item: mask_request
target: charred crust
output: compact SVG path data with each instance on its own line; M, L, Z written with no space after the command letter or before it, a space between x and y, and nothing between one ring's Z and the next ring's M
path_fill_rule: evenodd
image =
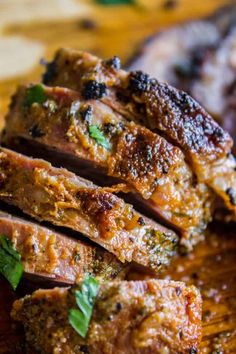
M149 75L144 73L141 71L134 71L136 72L131 72L129 78L129 83L128 88L131 92L136 94L140 94L148 89L150 83L150 79Z
M56 65L57 59L57 55L53 61L46 64L46 71L43 75L42 79L43 83L47 85L51 83L57 75L57 63Z
M38 138L44 136L45 134L38 126L38 124L36 124L32 126L29 130L29 134L34 138Z
M229 188L227 188L226 193L228 195L230 202L232 205L236 206L236 194L235 190L231 187Z
M122 92L117 91L116 94L116 98L120 101L126 104L129 103L130 99L129 97Z
M94 80L90 80L86 82L85 83L82 91L82 95L85 100L94 99L99 99L103 97L107 94L107 89L105 84L104 83L100 83Z
M102 214L108 212L112 210L115 203L115 198L112 194L112 196L108 193L97 193L96 191L92 192L88 192L78 191L76 197L81 201L82 205L85 210L89 210L89 212L91 212L95 215Z
M118 71L119 69L120 71L121 66L121 62L119 57L115 56L113 57L112 58L107 60L104 62L106 66Z

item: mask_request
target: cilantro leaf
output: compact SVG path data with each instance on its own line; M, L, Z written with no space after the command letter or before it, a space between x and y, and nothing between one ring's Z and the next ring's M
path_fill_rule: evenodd
M14 249L12 244L10 240L4 236L0 236L0 272L9 282L14 290L16 289L19 283L23 273L23 266L21 262L21 257L19 253Z
M68 317L70 325L74 328L74 330L84 338L85 338L88 330L90 321L92 314L93 308L95 301L99 288L99 284L97 280L90 276L87 276L81 286L81 290L75 290L74 295L75 293L75 298L78 308L71 308L69 311Z
M110 149L110 144L106 138L105 137L103 133L99 128L97 125L90 125L89 128L89 133L92 138L95 139L98 144L102 146L108 150Z
M34 103L40 103L40 104L44 103L47 99L44 88L41 84L38 84L31 87L29 87L26 94L25 103L27 106L31 106Z

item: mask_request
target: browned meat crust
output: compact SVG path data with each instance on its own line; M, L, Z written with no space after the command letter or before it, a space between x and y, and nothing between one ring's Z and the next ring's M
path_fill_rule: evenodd
M26 157L9 150L1 148L0 155L0 172L1 176L0 191L0 199L18 207L26 213L39 220L47 220L56 225L67 227L82 233L117 256L122 261L134 261L142 265L152 268L157 271L162 264L166 264L173 255L178 240L176 234L136 212L133 207L103 188L96 187L93 183L80 178L64 169L55 168L45 161Z
M33 141L39 142L50 150L57 151L75 159L75 172L82 163L91 165L96 173L100 170L100 173L121 179L133 190L141 195L145 200L145 205L183 233L181 242L190 247L196 242L210 219L214 208L214 198L206 185L196 182L196 178L184 160L184 156L179 148L175 147L157 134L133 122L128 121L103 103L96 100L84 101L79 94L74 91L57 87L49 88L45 86L44 92L47 98L43 104L35 103L28 108L25 103L29 88L21 86L15 95L9 112L6 121L4 140L7 145L11 147L12 139L21 137ZM89 134L89 128L97 124L109 144L109 149L105 148L97 143ZM86 177L94 174L90 167ZM62 162L65 167L67 158ZM84 168L79 169L84 173Z
M81 338L68 323L68 309L75 306L75 298L71 289L38 290L32 295L16 301L13 306L12 317L24 325L29 351L33 349L42 354L59 353L120 354L149 354L168 353L172 354L181 353L196 353L201 337L201 297L196 288L186 286L180 282L173 282L161 280L150 280L139 282L121 282L103 283L100 287L99 294L96 300L92 318L86 339Z
M40 278L50 281L55 281L65 283L73 283L82 279L87 273L105 279L113 279L117 277L124 277L126 267L121 263L111 254L103 250L68 237L34 223L15 217L0 211L0 234L5 236L13 242L15 249L19 252L24 267L24 271L26 276L36 280Z
M223 199L229 209L236 213L236 205L229 200L228 189L236 190L236 180L235 163L230 155L233 142L228 133L224 131L200 105L184 92L177 90L165 83L161 83L141 72L135 72L127 73L112 65L110 61L103 61L87 53L70 50L62 49L57 53L53 62L48 65L48 69L44 77L44 82L53 85L65 86L79 91L85 99L100 99L105 103L110 106L128 119L144 124L149 128L160 133L171 142L182 149L186 158L191 165L199 181L204 181ZM221 170L225 170L225 177L222 176Z

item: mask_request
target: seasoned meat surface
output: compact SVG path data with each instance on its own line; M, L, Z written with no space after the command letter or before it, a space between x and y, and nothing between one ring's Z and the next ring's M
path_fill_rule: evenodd
M117 277L124 277L126 267L121 263L111 254L103 250L66 236L50 229L14 216L4 212L0 212L0 234L8 238L13 244L15 249L19 252L26 276L35 280L42 279L50 281L55 281L65 283L73 283L82 279L89 274L106 279L113 279Z
M166 264L173 255L178 242L178 238L175 233L136 212L131 205L127 204L121 199L111 193L108 189L95 186L92 182L87 181L64 169L55 168L44 160L33 159L6 149L0 148L0 172L1 176L0 191L0 199L21 209L26 213L39 220L48 221L56 225L70 228L83 234L115 255L123 262L136 262L144 266L150 267L157 271L162 264Z
M191 353L196 352L201 338L201 296L195 287L187 287L184 283L161 280L147 280L149 281L125 282L106 282L100 285L99 293L96 299L92 317L87 335L84 340L70 325L68 319L68 310L76 305L73 289L64 288L49 290L40 290L15 302L12 311L12 316L14 320L22 322L24 327L29 351L34 350L40 354L63 353L70 354L74 353L107 354L149 354L168 353L172 354L181 353Z
M180 149L174 146L159 135L140 125L127 120L102 102L95 100L85 101L78 92L58 87L52 88L44 86L45 101L41 103L35 103L30 106L25 105L26 98L32 87L21 87L15 95L9 112L6 121L4 141L9 147L17 138L22 138L39 143L50 151L53 156L58 152L58 162L66 166L67 162L74 159L74 172L78 169L89 178L100 171L101 176L107 174L126 183L128 188L143 198L144 205L182 233L182 243L190 247L196 242L209 221L214 209L214 196L205 184L196 182L195 176L185 161L184 156ZM108 146L103 146L90 135L90 128L98 125L100 133L105 139ZM91 168L80 168L80 165L86 166L90 164ZM62 163L60 154L66 155ZM25 146L24 142L19 144Z
M231 138L195 100L185 93L155 79L140 71L127 73L112 65L111 61L103 61L87 53L65 49L61 49L56 55L54 61L48 65L48 69L44 76L44 82L51 85L59 85L78 90L85 99L95 99L100 100L111 107L130 120L143 124L153 131L157 131L169 141L183 150L186 159L191 166L199 181L204 182L220 196L228 208L235 214L236 210L235 205L231 203L227 191L231 189L236 190L236 179L235 164L232 160L230 155L233 142ZM221 174L221 170L225 170L225 179ZM213 173L219 182L214 183Z

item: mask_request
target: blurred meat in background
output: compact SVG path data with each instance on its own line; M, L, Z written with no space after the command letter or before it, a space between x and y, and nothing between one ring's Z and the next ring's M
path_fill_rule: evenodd
M217 119L225 129L229 131L236 141L236 5L231 5L221 9L210 17L200 20L184 23L180 25L166 29L149 38L142 44L129 64L129 70L142 70L162 81L166 81L172 85L188 92L198 101L203 105L205 109Z

